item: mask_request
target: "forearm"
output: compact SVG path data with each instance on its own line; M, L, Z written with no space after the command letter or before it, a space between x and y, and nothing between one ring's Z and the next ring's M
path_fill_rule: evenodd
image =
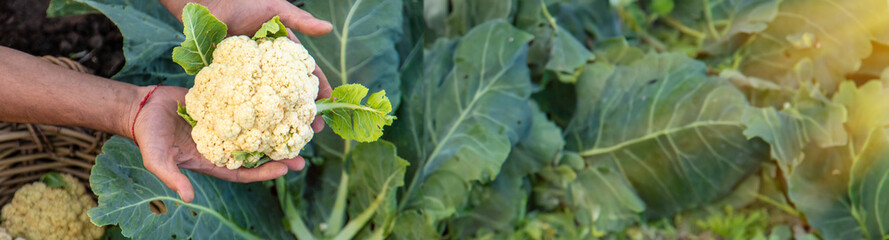
M138 103L147 91L137 86L77 72L60 67L38 58L6 47L0 47L0 96L0 121L80 126L103 131L132 138L129 125L136 114Z

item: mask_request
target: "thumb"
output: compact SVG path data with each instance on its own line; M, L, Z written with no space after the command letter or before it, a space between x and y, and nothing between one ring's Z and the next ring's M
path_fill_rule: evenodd
M194 190L189 180L185 175L181 173L179 169L171 159L167 159L161 155L155 154L146 154L149 156L143 156L144 160L143 162L146 168L156 176L169 188L177 192L179 196L184 202L189 203L193 201L194 197Z

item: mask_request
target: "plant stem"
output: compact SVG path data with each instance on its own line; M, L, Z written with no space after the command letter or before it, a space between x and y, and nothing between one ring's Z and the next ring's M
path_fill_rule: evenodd
M554 35L555 35L558 29L558 28L557 24L555 20L552 16L548 11L547 7L544 2L543 0L540 1L542 12L547 20L550 24L554 31Z
M709 0L702 0L703 4L704 13L708 29L714 38L719 38L719 35L715 28L712 18L712 12L710 6Z
M347 172L343 169L341 174L341 178L339 184L335 201L335 205L331 211L331 216L328 220L328 227L325 231L325 236L333 236L338 234L342 229L344 223L346 206L346 199L348 194L349 180L349 176ZM345 167L345 158L343 164Z
M682 23L675 19L669 16L664 16L660 19L663 19L665 23L666 23L672 27L676 28L676 29L685 34L690 35L698 39L701 39L706 38L706 34L702 32L693 29L689 27L682 24Z
M389 183L394 175L390 175L390 176L383 185L381 192L377 195L372 203L363 211L356 217L349 222L342 231L333 238L335 240L344 240L353 239L360 229L369 221L381 204L387 194Z
M275 185L281 207L283 211L291 232L295 236L299 239L310 240L314 240L314 238L301 218L293 203L292 197L286 193L286 183L284 177L275 178Z
M800 217L799 212L797 211L792 207L785 204L782 204L766 196L759 193L753 193L756 198L766 203L778 208L783 211L796 217Z

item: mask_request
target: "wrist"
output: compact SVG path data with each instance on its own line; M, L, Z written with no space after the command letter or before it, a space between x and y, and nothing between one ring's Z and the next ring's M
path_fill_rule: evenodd
M140 103L148 94L155 85L150 86L140 86L135 88L127 99L124 104L124 111L122 111L120 116L115 118L119 121L114 125L116 130L115 134L129 138L134 140L134 134L132 130L133 125L137 119L137 115L140 110Z

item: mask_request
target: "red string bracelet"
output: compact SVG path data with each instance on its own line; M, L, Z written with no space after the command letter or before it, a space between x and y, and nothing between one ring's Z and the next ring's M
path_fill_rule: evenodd
M162 86L162 84L158 84L151 90L150 90L140 103L135 116L134 119L131 129L133 136L134 143L135 143L138 148L139 146L137 139L136 141L135 126L136 122L138 118L138 116L141 111L141 110L149 98L152 94L158 87Z

